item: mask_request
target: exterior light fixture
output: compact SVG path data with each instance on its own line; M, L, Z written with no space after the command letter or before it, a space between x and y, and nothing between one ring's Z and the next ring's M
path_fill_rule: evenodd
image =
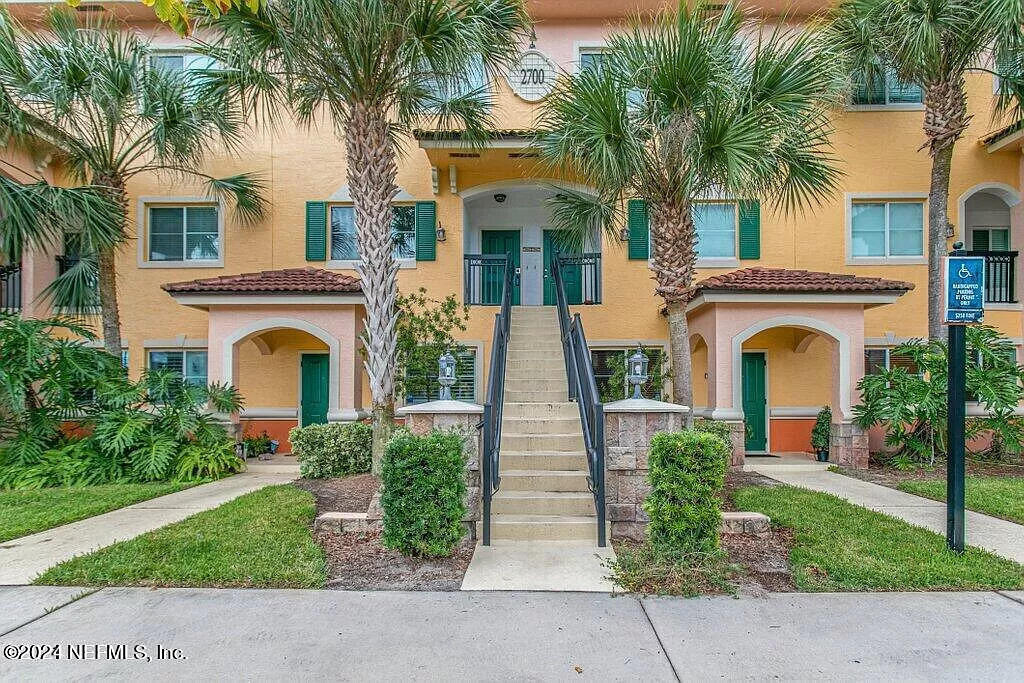
M503 203L506 201L507 195L503 193L497 193L493 195L494 200L498 203Z
M449 351L439 357L438 361L439 369L438 381L440 385L439 400L452 400L451 387L455 384L456 378L456 357Z
M620 241L627 242L629 241L630 233L628 228L622 228L619 234Z
M637 350L627 359L627 378L629 382L633 387L633 399L642 399L641 386L647 382L649 378L648 372L649 360L642 350L642 346L638 345Z
M436 237L437 241L442 242L446 242L446 231L444 227L439 223L436 232Z

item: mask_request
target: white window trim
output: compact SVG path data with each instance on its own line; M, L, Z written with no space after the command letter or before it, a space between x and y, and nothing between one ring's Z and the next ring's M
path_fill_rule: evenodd
M846 265L919 265L927 263L927 223L928 193L897 192L893 193L845 193L845 221ZM924 202L922 225L922 248L923 254L919 256L912 256L854 257L852 243L852 207L854 203L887 202L893 201L920 201Z
M226 248L224 217L225 213L223 202L209 197L189 196L178 197L142 196L137 199L137 214L136 225L141 227L137 240L137 264L139 268L152 269L201 268L223 268ZM149 242L149 220L147 208L151 205L183 206L196 205L211 205L217 207L219 253L218 258L207 260L153 261L149 260L147 250Z
M573 46L574 61L573 66L574 67L573 74L580 74L582 67L582 54L587 53L593 53L606 52L608 47L607 43L602 40L585 40L581 41L574 41Z
M341 270L354 270L362 263L361 259L329 259L326 266L328 269ZM329 257L331 253L331 208L338 206L354 206L350 199L346 201L328 200L327 205L327 250ZM395 259L400 269L415 269L418 261L414 258ZM417 200L397 198L393 201L393 205L410 206L415 207ZM414 227L414 239L415 237L415 225Z

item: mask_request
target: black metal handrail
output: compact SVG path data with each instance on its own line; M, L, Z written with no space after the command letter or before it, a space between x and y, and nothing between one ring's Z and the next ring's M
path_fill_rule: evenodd
M19 313L22 309L22 299L21 266L19 262L15 264L0 265L0 312L9 313Z
M1018 251L988 251L974 250L965 252L969 256L980 256L985 258L985 303L1016 303L1015 284L1015 262Z
M508 256L502 255L466 254L464 258L464 304L469 305L498 306L502 305L505 289L504 285L507 271L511 270Z
M575 277L579 282L579 292L573 287L571 292L567 292L567 301L569 305L593 305L602 303L602 256L599 252L577 254L563 253L559 255L562 268L563 281L570 277Z
M606 547L605 462L604 412L597 386L590 355L581 319L577 312L571 319L563 274L564 265L579 256L556 254L552 266L556 296L557 311L568 380L568 397L577 403L582 423L584 442L588 464L588 485L594 496L598 528L597 533L599 547Z
M507 349L509 339L513 280L513 267L509 256L495 257L487 256L488 261L500 261L501 277L500 310L495 316L492 340L487 393L482 420L479 426L482 430L482 447L480 453L483 519L483 545L490 545L491 525L491 503L493 495L500 487L500 450Z

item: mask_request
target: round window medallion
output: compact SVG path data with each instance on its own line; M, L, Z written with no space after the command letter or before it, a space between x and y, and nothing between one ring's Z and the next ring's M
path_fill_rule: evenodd
M510 87L517 96L528 102L536 102L545 98L552 90L557 79L557 68L544 54L536 50L532 49L524 52L517 63L509 72L507 78Z

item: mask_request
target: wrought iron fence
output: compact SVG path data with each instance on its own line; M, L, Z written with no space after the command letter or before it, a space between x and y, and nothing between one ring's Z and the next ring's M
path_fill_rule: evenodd
M22 309L21 264L10 264L8 265L0 265L0 312L9 313L19 313Z
M1015 284L1015 262L1018 252L1014 251L968 251L966 255L985 257L985 303L1016 303Z

